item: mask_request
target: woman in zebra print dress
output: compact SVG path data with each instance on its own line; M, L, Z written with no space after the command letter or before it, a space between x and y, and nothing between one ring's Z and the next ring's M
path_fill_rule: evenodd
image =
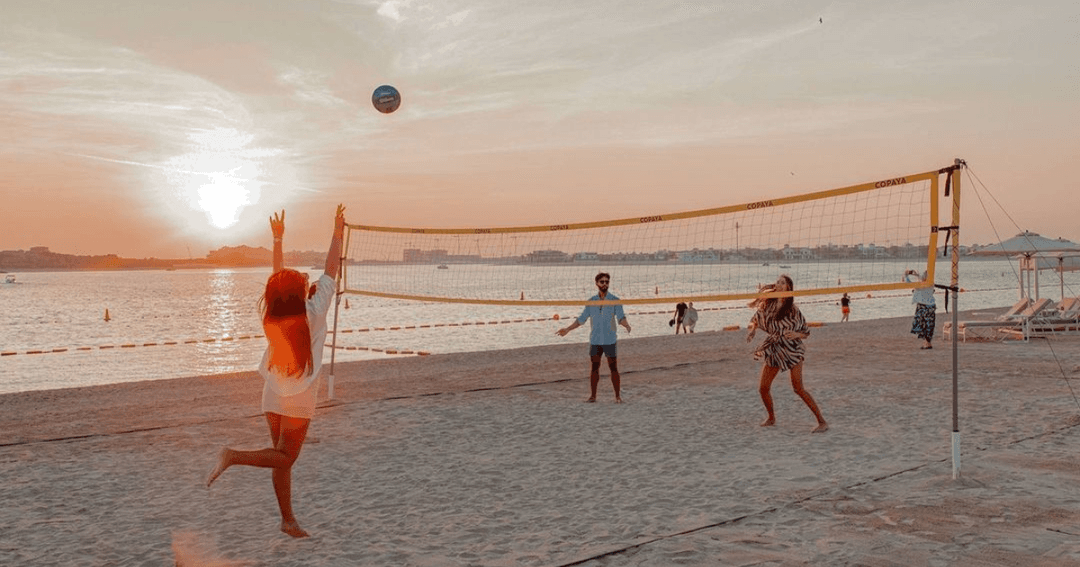
M809 336L809 330L801 311L795 306L793 297L759 299L751 303L758 308L749 324L748 342L752 341L758 328L766 331L767 337L754 353L755 360L764 360L759 387L759 392L768 414L763 426L775 426L775 416L771 393L771 385L778 373L785 370L789 371L793 390L806 404L813 413L818 423L813 432L824 432L829 428L814 399L803 387L802 370L806 350L802 340ZM761 292L778 291L792 291L793 283L789 276L782 274L774 285L762 288Z

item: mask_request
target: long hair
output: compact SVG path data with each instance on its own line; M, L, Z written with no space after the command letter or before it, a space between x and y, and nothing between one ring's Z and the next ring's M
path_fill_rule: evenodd
M770 298L765 300L764 310L767 317L776 320L783 320L790 316L794 305L794 296L779 298ZM788 291L794 291L793 280L786 274L782 274L779 276L787 281Z
M313 366L311 351L311 336L306 314L306 299L308 295L307 277L298 271L290 269L282 269L269 277L259 305L262 315L264 330L271 345L275 350L285 348L291 353L294 363L284 368L275 367L272 360L270 370L279 370L282 375L298 378L311 373ZM281 338L279 343L277 337Z

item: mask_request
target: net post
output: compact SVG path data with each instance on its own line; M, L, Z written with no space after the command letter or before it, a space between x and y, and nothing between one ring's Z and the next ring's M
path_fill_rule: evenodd
M958 299L959 262L960 191L961 171L966 164L962 159L957 158L954 162L954 168L950 171L952 190L952 230L951 279L950 283L953 302L951 339L952 345L952 473L954 481L960 477L961 465L960 436L958 418Z
M338 324L339 308L342 292L340 291L343 266L339 271L336 283L337 288L335 292L335 306L333 332L331 347L331 356L330 373L328 379L328 390L327 392L328 400L334 400L335 365L336 351L336 343Z

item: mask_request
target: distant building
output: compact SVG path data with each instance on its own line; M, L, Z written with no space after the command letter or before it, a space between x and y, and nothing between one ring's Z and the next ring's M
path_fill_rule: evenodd
M573 255L573 262L595 262L599 260L599 255L595 252L579 252Z
M444 263L447 259L449 255L448 251L444 249L424 250L420 249L410 248L403 251L403 261L406 263L419 263L423 264L436 263Z
M525 255L523 259L525 263L564 263L569 262L573 259L568 253L556 250L538 250Z

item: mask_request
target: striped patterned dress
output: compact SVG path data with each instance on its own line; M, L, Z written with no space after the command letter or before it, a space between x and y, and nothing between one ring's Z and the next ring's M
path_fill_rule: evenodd
M810 333L805 319L798 307L793 305L788 316L782 320L777 320L773 311L767 308L756 311L752 320L758 328L769 334L761 345L754 353L754 359L759 360L763 359L766 365L785 371L803 362L805 355L805 347L802 339L787 339L782 336L785 331L794 331L802 333Z

